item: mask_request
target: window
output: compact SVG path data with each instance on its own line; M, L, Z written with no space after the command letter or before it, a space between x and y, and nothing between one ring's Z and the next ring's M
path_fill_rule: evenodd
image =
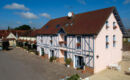
M116 22L113 22L113 26L116 26Z
M67 46L67 36L64 36L65 46Z
M56 25L56 28L59 28L60 26L60 24Z
M42 54L40 55L44 56L45 52L44 54L44 48L41 48L41 52Z
M113 29L116 29L117 28L116 23L117 22L113 22Z
M81 36L78 36L77 39L77 49L81 49Z
M41 37L41 39L41 44L43 41Z
M51 38L50 42L52 46L52 36L49 38Z
M109 27L109 24L107 20L106 22L106 29L110 28Z
M69 24L67 23L65 24L66 28Z
M77 38L77 42L80 43L81 43L81 37L79 35Z
M44 27L47 29L48 27L49 26Z
M116 47L116 37L117 36L113 35L113 47Z
M73 24L74 23L70 23L71 27Z
M109 46L109 42L108 38L109 38L107 34L106 39L106 48L110 47Z

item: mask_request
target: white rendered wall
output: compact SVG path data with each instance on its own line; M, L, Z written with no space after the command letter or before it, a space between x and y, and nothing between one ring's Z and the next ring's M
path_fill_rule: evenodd
M109 27L110 28L106 29L106 24L105 24L97 36L95 40L95 58L94 62L95 60L94 72L96 73L101 71L106 68L109 64L113 64L117 63L122 60L122 49L121 51L122 47L122 34L118 24L117 23L117 22L113 14L113 12L109 17L108 19ZM109 48L106 48L106 35L110 36L109 37ZM116 37L116 47L113 47L113 35L117 36ZM116 22L117 27L114 31L113 27L113 22ZM96 57L99 56L99 58Z

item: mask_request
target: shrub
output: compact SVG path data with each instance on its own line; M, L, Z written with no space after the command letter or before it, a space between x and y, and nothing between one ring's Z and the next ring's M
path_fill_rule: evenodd
M27 50L28 50L28 48L24 46L23 48Z
M53 60L54 57L50 57L50 62L53 62L54 58Z
M34 52L36 53L34 54L39 55L39 52L37 51Z
M79 80L80 78L81 77L77 74L73 75L69 78L66 80Z
M5 41L3 42L2 43L2 49L4 50L8 50L9 48L9 41Z
M44 53L43 52L41 56L44 56L46 54Z
M71 60L72 62L71 58L67 58L65 61L67 66L68 65L71 63Z
M50 57L50 62L54 62L52 61L57 59L58 58L54 57Z

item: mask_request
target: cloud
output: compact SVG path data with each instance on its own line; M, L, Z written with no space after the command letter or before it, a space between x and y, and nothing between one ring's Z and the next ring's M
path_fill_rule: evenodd
M31 21L29 21L29 24L33 24L33 22Z
M130 0L126 0L122 3L125 4L126 4L130 3Z
M40 15L40 16L50 19L51 19L51 16L47 13L43 13L41 14Z
M86 5L86 0L76 0L81 4Z
M16 24L21 24L21 22L19 21L17 21Z
M30 9L26 7L22 4L15 3L9 4L11 5L8 4L3 7L6 9L19 10L28 10Z
M18 13L18 14L27 19L37 19L39 17L33 13L29 12L21 12L23 13Z

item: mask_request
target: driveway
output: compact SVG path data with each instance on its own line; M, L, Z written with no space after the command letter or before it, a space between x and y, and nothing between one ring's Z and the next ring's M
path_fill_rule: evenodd
M84 78L90 75L89 73L83 74L82 74L80 70L76 70L72 68L67 68L62 64L54 62L56 63L50 63L48 59L44 59L38 56L28 53L22 49L20 48L14 48L13 50L5 51L0 51L0 80L58 80L68 75L72 75L77 73L78 74L83 78Z

